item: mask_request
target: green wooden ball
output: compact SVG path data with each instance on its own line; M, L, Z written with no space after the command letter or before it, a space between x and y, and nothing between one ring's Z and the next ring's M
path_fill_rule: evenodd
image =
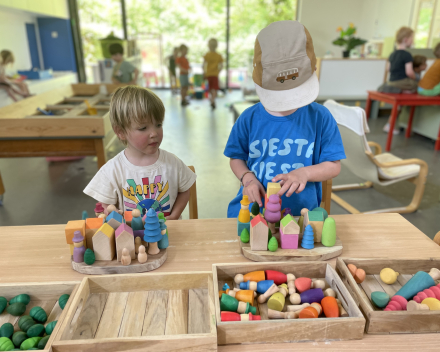
M8 303L5 297L0 296L0 315L4 311Z
M9 338L5 337L0 337L0 351L9 351L15 348L12 342Z
M23 314L26 310L26 306L24 303L18 302L17 303L13 303L13 304L8 306L7 308L7 312L12 315L15 316L19 316Z
M29 314L32 318L38 322L45 323L47 319L47 315L46 313L41 307L37 306L35 307L34 307L30 310L30 314Z
M26 315L19 318L18 324L19 328L24 332L28 332L26 331L32 326L36 324L36 322L28 315Z
M4 323L0 328L0 337L4 337L11 338L14 332L14 326L10 323Z
M42 338L43 337L31 337L22 342L21 346L20 347L21 350L28 350L32 348L36 347Z
M20 346L24 340L25 341L28 337L26 333L22 331L18 331L13 334L12 339L13 344L17 347L21 347Z
M53 321L47 324L45 330L47 335L51 335L54 329L56 324L57 324L57 320L55 321Z
M16 296L10 300L9 304L11 304L19 302L24 303L25 305L29 304L30 300L30 296L27 294L21 294Z
M44 349L50 337L51 336L46 336L44 337L39 341L38 346L37 344L38 349Z
M70 297L70 295L68 294L64 294L61 296L60 297L58 301L59 305L62 308L60 309L64 309L65 306Z
M28 337L32 337L43 336L45 331L45 329L44 325L40 324L36 324L34 325L28 329L27 333Z

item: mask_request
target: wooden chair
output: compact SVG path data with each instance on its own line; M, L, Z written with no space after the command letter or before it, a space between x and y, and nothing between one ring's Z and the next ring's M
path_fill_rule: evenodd
M189 219L198 219L198 214L197 197L196 182L194 182L190 189L189 208ZM192 165L188 167L195 173L195 169Z
M321 204L320 206L326 210L329 215L330 213L331 204L332 188L332 179L325 181L322 182L322 199Z
M332 187L333 192L345 190L361 189L370 188L374 184L386 186L405 180L412 182L416 185L415 191L411 203L405 207L392 208L368 211L363 213L382 213L387 212L408 213L413 212L418 209L423 196L428 169L428 164L424 161L416 158L403 160L389 153L382 153L381 147L376 143L367 141L365 134L369 130L364 109L357 107L350 107L339 104L332 100L327 100L324 104L330 111L337 122L338 126L344 145L345 151L347 158L341 161L349 170L359 177L367 181L362 183L337 186ZM353 214L361 212L335 194L331 193L331 199L348 211ZM369 147L374 147L375 153L374 155Z

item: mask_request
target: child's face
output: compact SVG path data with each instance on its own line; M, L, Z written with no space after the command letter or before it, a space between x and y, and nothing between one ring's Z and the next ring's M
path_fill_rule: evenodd
M128 147L136 150L139 152L149 155L155 154L158 150L162 141L163 137L163 130L162 123L153 122L153 123L146 121L140 125L132 125L130 129L126 132L125 138L127 142Z
M123 59L123 55L119 53L118 53L116 54L115 54L111 56L113 58L111 59L118 63L122 61Z
M181 55L184 56L186 56L188 52L188 50L186 49L182 49L181 51Z
M404 43L407 48L409 48L413 45L414 35L414 34L409 37L404 39Z

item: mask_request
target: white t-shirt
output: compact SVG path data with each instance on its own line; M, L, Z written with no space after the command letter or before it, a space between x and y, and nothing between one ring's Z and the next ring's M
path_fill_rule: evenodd
M173 154L159 148L159 158L153 165L147 166L136 166L129 162L123 151L107 162L97 173L84 190L84 193L103 203L116 205L116 207L125 211L143 207L148 209L152 206L157 211L162 211L167 217L171 212L175 201L179 192L185 192L193 185L196 179L196 175L177 157Z

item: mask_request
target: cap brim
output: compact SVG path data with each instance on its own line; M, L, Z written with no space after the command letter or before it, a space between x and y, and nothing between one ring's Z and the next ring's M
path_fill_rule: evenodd
M309 79L298 87L287 90L283 90L277 91L264 89L255 83L256 92L259 97L262 104L266 109L277 112L295 109L305 106L315 101L319 93L319 80L314 72Z

